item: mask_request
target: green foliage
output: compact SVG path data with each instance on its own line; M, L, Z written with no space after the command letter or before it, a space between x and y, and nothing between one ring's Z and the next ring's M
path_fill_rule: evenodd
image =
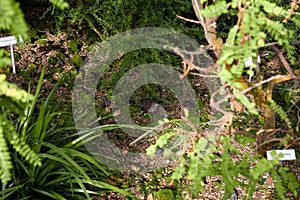
M82 29L89 30L95 33L103 40L112 35L134 28L150 26L148 27L175 27L182 30L187 29L181 21L175 18L177 13L179 15L188 13L188 15L192 15L191 2L187 0L185 1L169 1L165 0L159 1L144 1L140 0L132 1L126 1L122 0L114 1L108 0L104 1L94 0L81 0L77 1L69 0L70 7L71 8L63 12L54 10L52 13L55 19L57 29L63 28L65 24L73 24Z
M24 17L23 13L20 7L18 2L15 2L15 0L6 0L4 1L0 1L0 30L4 30L10 32L8 33L16 36L21 35L24 40L25 40L29 39L28 35L28 31L29 29ZM69 7L68 3L63 0L49 0L51 3L61 9L64 9ZM0 66L2 65L0 62Z
M81 67L82 65L82 61L83 63L82 58L82 57L77 54L74 54L72 58L71 63L78 67Z
M1 168L0 169L0 178L3 184L7 184L7 183L11 178L11 174L10 170L13 168L11 160L8 149L5 138L4 137L4 131L1 125L0 128L0 164Z
M281 119L285 121L289 128L293 127L292 126L292 124L288 116L284 110L274 101L273 100L269 102L271 108L279 115Z
M20 140L20 136L14 129L13 125L8 117L9 113L12 112L22 116L27 115L24 111L28 109L29 103L33 98L33 96L25 91L19 88L15 85L6 81L5 78L7 77L3 74L0 74L0 100L2 112L0 115L0 135L1 143L0 141L1 156L0 165L2 166L0 171L2 184L7 185L5 184L12 179L10 170L12 169L11 155L9 153L8 145L12 145L13 149L17 152L31 164L36 165L41 165L41 161L35 153L24 141Z
M64 1L66 0L49 0L52 4L61 9L64 9L69 8L69 4L66 2Z
M226 1L224 0L220 0L222 1L218 1L214 4L210 5L206 7L204 7L206 8L199 13L205 17L210 17L221 16L219 15L224 14L228 12L226 4Z
M6 78L5 74L0 74L0 102L4 109L8 110L9 111L14 112L17 114L25 114L24 111L28 105L28 102L33 99L33 96L25 91L19 88L14 84L10 83L5 80Z
M224 18L227 17L227 22L232 24L228 30L229 31L221 36L227 39L221 48L220 56L217 61L221 68L219 75L222 81L232 88L233 93L236 99L240 101L251 113L258 114L254 104L240 91L249 88L248 83L244 84L238 79L247 74L253 76L255 73L254 69L259 66L253 63L250 69L246 68L244 60L250 57L254 60L257 58L259 49L264 48L267 42L275 42L286 50L287 55L291 62L295 61L294 50L292 43L297 33L299 22L298 12L294 15L289 16L289 11L287 6L281 6L268 0L238 1L227 1L219 0L213 1L199 1L203 7L199 13L204 17L221 17L217 20L224 22ZM189 151L176 155L186 155L179 158L180 162L172 175L172 179L181 179L186 175L194 182L190 188L195 196L203 187L204 178L208 176L220 175L222 178L222 184L218 184L218 188L225 190L225 194L222 199L229 199L230 195L235 187L239 185L246 189L246 195L247 199L251 199L253 193L261 183L261 175L266 172L269 172L276 182L278 187L276 191L279 198L284 200L286 192L292 192L296 198L299 186L293 174L288 172L292 177L293 183L295 187L282 183L284 178L278 178L285 172L284 167L275 167L279 161L278 159L270 161L260 157L248 154L243 155L234 147L236 146L229 136L213 137L209 134L196 139L198 140L190 139L178 144L179 147L190 143ZM287 124L291 129L291 123L285 111L272 100L269 105ZM162 148L160 144L164 144L160 138L166 136L160 136L154 146ZM179 131L171 137L186 138L177 136L184 134L184 131ZM240 156L238 161L232 161L232 154ZM248 183L244 183L238 181L241 174ZM190 135L196 135L202 132L200 130L198 133L190 132ZM283 23L284 19L290 23ZM208 26L213 26L213 24L205 24ZM150 147L151 152L155 151Z
M20 35L25 40L29 40L29 36L28 33L29 29L24 17L23 13L20 7L19 2L15 2L15 0L7 0L3 1L0 1L0 32L4 31L5 34L17 36L18 39ZM8 54L4 54L6 53L1 47L0 52L0 68L4 66L9 65L11 64L11 60ZM68 7L68 3L67 3L63 0L48 0L54 5L61 9L69 8ZM24 0L20 2L24 2L26 3L31 0ZM0 72L3 73L3 71L5 71L0 69ZM40 1L36 1L35 3L39 2Z
M35 166L39 166L41 165L41 161L39 157L23 139L22 141L21 135L14 131L14 127L12 123L7 119L1 117L1 125L5 130L7 139L12 146L15 151L22 157L31 164L32 164Z
M22 39L28 39L27 30L28 32L28 27L24 19L23 13L22 12L19 6L19 3L17 3L13 0L6 0L0 2L0 14L1 12L0 19L0 30L7 30L11 31L11 34L16 35L14 36L20 35L24 38Z
M253 60L257 58L258 50L265 46L265 42L276 42L286 50L288 58L293 62L295 60L294 51L294 47L292 46L292 42L296 36L299 22L299 18L296 14L291 16L289 23L285 23L281 22L290 14L286 3L284 7L278 6L277 4L270 1L264 0L262 1L258 0L256 1L250 1L240 2L240 7L246 8L242 11L238 10L237 3L239 1L232 1L231 4L227 4L227 9L228 13L238 13L238 16L231 17L228 15L230 21L234 21L239 24L231 26L228 33L226 41L222 49L220 57L218 60L218 64L222 65L222 69L219 74L220 78L234 88L240 88L235 83L235 79L246 73L252 75L254 74L254 68L257 67L254 63L251 69L245 69L244 59L252 56ZM214 16L221 16L225 8L226 10L225 1L220 0L204 8L201 12L204 16L209 11L210 7L216 7ZM249 101L245 101L247 97L241 97L240 93L240 101L242 98L242 102L251 112L255 112L254 107L249 105ZM230 70L227 69L226 64L229 65L233 64ZM237 21L234 17L238 17Z
M0 176L2 188L0 192L0 199L18 199L46 197L56 199L76 198L78 199L84 197L91 200L91 194L97 194L102 193L107 190L113 190L125 195L130 196L130 194L123 190L101 181L108 175L108 170L100 162L92 156L88 154L83 146L88 134L82 134L78 139L76 134L67 133L74 130L74 124L69 121L55 120L64 117L67 113L57 112L50 107L50 102L54 95L62 79L56 84L44 102L39 99L40 91L44 77L45 65L44 66L34 96L20 89L15 85L6 81L6 76L0 73L0 103L2 112L0 114ZM10 32L14 35L22 35L23 39L28 39L27 33L28 29L18 4L11 0L0 2L0 29ZM0 50L0 66L11 64L9 59L4 50ZM62 9L69 7L63 0L49 0L55 5ZM77 58L72 61L75 64L81 65L81 60ZM101 191L89 191L92 187Z
M154 197L158 199L159 200L174 200L174 196L172 190L168 189L162 189L154 193Z
M240 93L237 91L235 91L236 99L240 101L242 104L246 106L246 107L252 114L257 115L258 115L258 112L255 107L255 103L252 102L252 104L250 101L245 95Z
M163 148L164 152L171 150L172 154L179 155L178 160L178 164L172 173L171 178L175 180L180 180L184 177L192 181L188 189L196 197L198 196L198 192L204 190L204 181L206 177L215 176L220 175L222 178L221 184L215 183L219 190L223 190L225 191L223 199L229 199L235 187L240 186L247 192L243 198L248 199L252 199L253 192L264 185L264 181L262 181L262 174L268 172L275 181L276 179L276 194L281 199L285 199L285 194L288 192L292 192L296 196L298 195L297 190L300 187L293 173L286 167L277 166L279 163L279 157L273 160L268 160L257 155L241 153L236 146L231 138L227 136L216 137L214 134L209 134L205 137L201 137L197 140L192 139L194 134L193 132L179 131L186 127L185 122L177 123L177 130L180 130L174 133L173 129L166 130L166 134L160 135L155 145L151 146L146 150L149 155L154 155L157 148ZM177 149L170 145L170 139L172 136L172 140L177 137L177 143L173 146L182 147ZM166 121L166 123L170 123L170 121ZM288 183L289 179L292 183Z
M130 196L126 191L117 188L100 180L108 176L108 169L101 164L94 156L88 154L83 145L85 142L90 140L91 134L87 132L79 133L79 135L72 133L75 129L73 123L68 119L71 114L54 111L50 103L59 85L63 79L57 82L53 89L45 100L41 102L38 115L35 112L38 99L43 79L45 67L44 67L40 77L36 92L29 109L24 115L20 115L15 121L19 123L11 123L9 119L1 120L0 138L3 142L3 129L8 131L4 136L11 145L10 154L5 141L2 144L0 153L1 159L1 173L1 180L5 185L13 176L14 184L11 186L4 186L5 189L0 192L0 197L7 197L19 199L38 196L42 196L55 199L65 199L66 197L81 198L83 194L87 199L91 199L91 194L98 194L97 190L92 192L88 189L92 187L102 190L112 190ZM62 123L55 120L58 116L66 118ZM28 161L28 164L24 161Z
M0 69L2 72L1 68L4 66L9 65L11 64L11 60L7 55L5 50L4 49L0 49Z

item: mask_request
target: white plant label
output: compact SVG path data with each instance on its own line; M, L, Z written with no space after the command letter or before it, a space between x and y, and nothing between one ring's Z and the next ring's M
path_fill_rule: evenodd
M250 56L244 59L244 63L246 67L251 67L253 63L252 56Z
M16 73L15 65L14 60L14 56L13 45L18 43L17 38L16 40L15 36L9 36L7 37L0 38L0 47L10 46L11 54L12 65L13 69L13 73ZM23 40L21 36L19 36L19 41L22 42L23 42Z
M17 39L13 36L7 36L9 37L0 38L0 47L3 47L12 45L17 43Z
M294 149L290 149L288 150L275 150L276 154L276 155L281 154L284 156L278 160L295 160L296 158L295 151ZM268 151L266 152L267 154L267 159L269 160L273 160L273 156L271 154L272 151Z
M253 60L252 56L248 56L250 57L244 58L244 61L245 67L252 67L253 65ZM261 59L259 55L257 55L256 63L257 61L257 63L261 63Z

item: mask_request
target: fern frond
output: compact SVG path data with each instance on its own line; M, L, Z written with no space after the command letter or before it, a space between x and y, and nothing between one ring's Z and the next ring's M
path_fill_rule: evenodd
M20 135L16 132L15 131L13 126L11 122L9 121L4 117L0 115L1 125L4 131L3 131L8 141L12 146L15 150L17 152L31 164L32 164L35 166L41 166L41 160L39 157L24 140L21 139Z
M17 3L13 0L6 0L4 1L0 1L0 11L1 15L0 20L0 30L11 30L12 35L21 35L25 40L28 39L28 34L27 36L28 28L28 27L25 21L22 11L19 6L19 3Z
M292 124L287 114L275 101L271 100L269 102L269 106L278 114L281 119L285 121L285 122L288 126L289 130L292 126Z
M211 168L213 161L213 157L211 153L215 151L215 145L209 139L201 138L194 144L194 149L193 151L188 153L188 156L190 160L188 173L189 177L193 180L193 184L191 187L191 191L196 192L202 189L203 189L203 179L204 177L213 175L213 173L217 173L215 171L211 170Z
M283 15L281 16L286 16L288 15L288 11L281 7L276 5L276 3L274 3L264 0L265 1L260 0L256 0L252 3L256 4L256 7L260 7L261 6L266 13L276 16Z
M36 154L26 142L20 139L20 137L15 131L13 134L13 140L11 141L10 142L15 150L27 161L35 166L41 166L41 160L38 154Z
M69 4L63 0L49 0L52 4L61 9L64 9L69 7Z
M240 101L248 110L251 113L257 115L259 114L255 107L255 103L251 103L249 99L243 94L237 91L235 94L236 95L236 99Z
M4 137L4 133L1 122L0 120L0 178L3 185L6 185L9 180L10 182L11 178L11 173L10 171L13 167L10 156L10 154Z
M237 78L241 76L244 70L244 64L242 62L238 62L238 64L233 64L230 70L231 72L234 76L234 77L238 77Z
M255 168L250 169L250 175L254 177L254 179L258 179L264 172L268 171L274 167L275 165L279 163L279 158L272 160L271 161L266 159L267 158L261 158L263 159L259 160L255 167Z
M279 175L274 169L270 174L273 180L274 180L274 184L276 189L277 194L279 198L284 200L288 198L285 198L285 195L287 191L285 186L283 186L282 179L277 175Z
M298 197L298 192L300 188L300 184L299 183L292 172L289 172L289 168L285 167L280 167L278 170L278 172L283 181L282 181L287 187L291 192L293 192L294 197Z
M226 1L224 0L220 0L222 1L218 1L213 4L206 7L205 8L205 9L200 11L201 15L203 15L205 17L215 17L228 12L226 4Z
M24 90L17 87L18 86L5 80L6 79L6 75L2 74L0 74L0 96L5 96L12 99L12 100L17 101L21 103L25 103L33 99L33 95L29 93L28 93Z

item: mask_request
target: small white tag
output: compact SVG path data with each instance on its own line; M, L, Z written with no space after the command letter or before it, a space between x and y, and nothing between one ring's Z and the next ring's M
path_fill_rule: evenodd
M17 43L17 39L13 36L7 36L9 37L0 38L0 47L3 47L12 45Z
M259 55L257 55L257 63L261 63L261 59Z
M295 160L296 158L295 151L294 149L290 149L288 150L275 150L276 154L276 155L281 154L284 156L278 160ZM267 154L267 159L269 160L273 160L273 156L271 154L272 151L268 151L266 152Z
M251 67L253 63L252 58L252 56L251 56L249 57L248 57L244 59L244 63L246 67Z
M14 52L13 45L17 43L17 38L16 40L15 36L10 36L6 37L0 38L0 47L10 46L11 53L11 57L12 63L13 72L15 75L16 71L14 57ZM23 42L23 39L20 35L19 38L19 42Z
M250 56L244 59L245 68L246 67L252 67L253 63L253 59L252 56ZM257 55L257 60L256 58L257 63L261 63L261 59L259 55Z

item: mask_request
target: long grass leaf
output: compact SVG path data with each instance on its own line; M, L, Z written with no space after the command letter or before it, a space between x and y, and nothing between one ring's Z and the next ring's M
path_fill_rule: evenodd
M1 191L0 192L0 200L4 200L6 199L11 195L20 189L22 186L15 186L13 187L12 187L5 189Z
M40 77L38 83L34 97L34 98L30 107L30 109L28 117L31 117L34 111L36 103L38 99L38 97L40 93L40 91L42 84L44 76L46 65L44 65L42 69Z
M92 199L91 198L88 193L83 183L83 181L84 179L79 177L71 168L68 168L68 169L72 175L72 177L74 177L76 181L76 182L80 187L83 191L83 192L88 199ZM89 179L88 177L87 179Z
M92 180L84 180L84 183L87 183L96 187L108 189L119 193L130 197L135 197L132 194L124 190L104 182Z
M41 171L37 172L36 173L35 177L36 181L40 183L40 184L44 184L49 176L51 176L51 174L49 174L49 172L54 171L60 166L66 166L71 165L70 163L63 159L55 155L51 154L43 153L44 154L40 154L40 157L45 159L49 159L47 161L43 163L43 168L41 168Z
M25 140L27 136L27 129L32 117L32 115L34 112L34 111L38 98L42 84L43 78L44 78L44 74L46 66L45 64L42 69L41 73L36 90L35 94L28 111L25 119L21 134L22 140Z
M62 175L60 176L56 176L56 178L44 184L44 187L49 187L54 186L55 188L55 185L61 185L61 183L67 182L67 179L68 181L70 175L69 172L55 172L53 173L49 173L49 176L56 175Z
M96 134L92 131L85 131L87 132L82 132L79 134L74 134L74 136L77 135L77 136L79 135L80 137L70 142L63 147L65 148L77 148L81 146L87 142L91 140L96 138L97 137L101 136L100 134L98 135L94 135Z
M64 78L64 75L54 86L48 96L44 104L44 108L45 112L47 112L49 107L50 102L52 99L54 95L58 88L58 87L61 83Z
M88 179L88 175L86 174L84 169L75 162L65 151L65 149L61 148L59 148L50 143L43 143L44 146L51 148L50 152L52 149L53 151L54 152L61 156L68 161L70 165L71 165L73 169L75 169L79 172L86 178Z
M43 189L33 188L31 189L36 192L44 195L54 199L61 200L66 200L64 197L57 193L52 190L47 191Z
M66 152L69 152L72 156L76 156L80 158L88 161L93 164L93 165L99 169L107 176L108 176L108 173L105 168L98 163L93 156L86 154L83 153L73 149L65 149Z
M40 138L42 133L42 129L44 118L44 110L42 105L40 111L36 122L35 125L33 132L32 137L35 141L36 142L39 144L41 143ZM34 147L35 152L39 152L38 149L39 146L40 148L40 145Z

